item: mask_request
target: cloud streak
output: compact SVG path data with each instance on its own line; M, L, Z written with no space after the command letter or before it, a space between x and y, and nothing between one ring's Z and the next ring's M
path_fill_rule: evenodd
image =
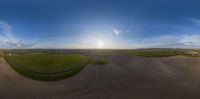
M25 43L24 40L21 39L14 36L12 31L12 27L6 22L4 21L0 21L0 48L29 48L34 46L36 44L32 43Z
M117 29L113 29L113 33L116 35L118 35L122 32L121 31Z
M200 19L194 18L188 18L190 19L186 19L198 25L199 27L200 25Z
M162 36L152 38L144 39L140 42L138 42L135 44L137 48L200 48L200 35L196 34L192 35L184 35L174 36L170 35L172 36L168 35Z

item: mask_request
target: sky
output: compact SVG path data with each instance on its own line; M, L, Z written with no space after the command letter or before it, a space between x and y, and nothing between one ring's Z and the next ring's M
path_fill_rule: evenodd
M100 48L105 49L124 49L147 48L200 48L200 1L198 0L0 0L0 48L39 48L66 49L80 49Z

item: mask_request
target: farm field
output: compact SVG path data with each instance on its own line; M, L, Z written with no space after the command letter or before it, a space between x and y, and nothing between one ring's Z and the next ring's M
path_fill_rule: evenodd
M33 79L40 80L57 80L66 78L72 76L77 73L83 69L85 65L87 65L90 59L89 57L82 55L72 55L54 54L36 53L30 53L32 54L17 55L9 56L5 56L6 61L10 64L12 68L13 68L19 73L25 76L25 77L29 77Z
M137 49L135 50L128 50L124 51L125 53L131 56L135 56L148 57L158 57L156 58L163 57L177 56L179 55L193 57L200 57L200 51L198 50L184 49L186 50L180 49Z
M16 51L10 50L3 53L5 54L4 58L0 58L0 98L5 99L13 98L18 99L66 99L96 99L97 97L100 99L153 99L195 99L200 98L199 92L200 86L199 82L200 68L200 57L187 55L185 53L198 55L197 50L179 50L184 53L184 54L160 56L151 56L146 52L141 55L131 55L126 52L135 50L90 50L56 50L52 51L48 50L44 51L45 50L20 50ZM65 76L61 80L57 74L59 72L61 72L66 69L67 70L77 64L90 61L79 71L69 76ZM33 79L27 74L20 73L21 70L16 69L16 64L12 65L9 61L28 66L31 71L27 70L30 74L34 74ZM153 51L145 49L145 51ZM55 75L51 75L49 78L50 73ZM57 77L52 79L51 77ZM139 51L144 52L144 50ZM161 51L156 52L160 53Z

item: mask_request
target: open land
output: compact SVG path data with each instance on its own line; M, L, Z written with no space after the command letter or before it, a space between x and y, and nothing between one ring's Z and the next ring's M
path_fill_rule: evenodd
M168 49L143 49L139 50L52 50L8 50L3 50L5 56L0 58L0 98L3 99L196 99L200 98L199 92L200 90L200 58L197 50L182 50L178 49L174 50ZM82 58L84 56L83 61L87 60L86 57L88 57L93 60L97 61L102 59L106 61L106 64L100 64L88 63L82 70L75 74L71 76L61 80L55 81L45 81L35 80L25 76L18 71L12 66L16 66L9 63L6 58L13 58L17 63L24 64L34 70L43 70L39 72L55 72L57 72L73 65L68 65L69 61L62 63L63 61L58 63L66 64L64 68L63 65L58 65L59 69L53 69L56 64L50 63L44 63L51 68L44 69L44 65L38 64L40 58L31 58L35 55L27 58L26 54L27 55L34 54L36 53L44 53L49 55L49 52L52 58L46 60L51 61L55 60L57 63L59 58L55 58L59 54L63 54L58 57L66 57L65 61L69 59L68 55L77 55ZM69 63L75 65L78 61L75 59L69 58L77 62ZM35 59L36 63L30 63L30 59ZM52 53L57 55L55 57Z

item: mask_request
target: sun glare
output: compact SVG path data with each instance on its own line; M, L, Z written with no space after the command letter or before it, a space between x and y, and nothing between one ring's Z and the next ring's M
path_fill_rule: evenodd
M98 41L97 44L98 49L99 48L103 48L104 47L104 43L102 41Z

